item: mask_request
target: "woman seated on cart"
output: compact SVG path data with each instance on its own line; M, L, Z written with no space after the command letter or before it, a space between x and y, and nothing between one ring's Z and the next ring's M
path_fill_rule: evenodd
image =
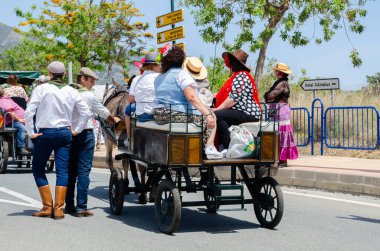
M5 93L4 89L0 89L0 108L2 108L7 114L4 119L6 124L6 127L12 127L12 120L14 120L13 125L13 127L17 129L17 153L22 155L29 154L29 153L30 152L25 149L25 131L24 122L25 124L24 115L25 111L9 97L5 95Z
M256 122L260 120L261 114L260 101L259 101L257 88L253 78L250 74L250 70L246 65L248 54L239 48L232 54L228 52L224 52L222 55L226 65L230 69L231 76L222 87L216 96L216 104L214 110L217 119L218 135L219 141L223 149L223 154L226 154L230 141L230 135L228 128L233 125L237 125L248 122Z
M161 61L162 73L155 79L155 102L157 106L154 110L154 117L157 123L162 124L173 122L181 122L186 123L190 121L193 122L202 122L202 114L205 123L207 124L205 132L205 153L208 159L220 159L224 156L214 148L214 141L216 130L216 118L213 112L203 104L197 95L196 90L197 86L194 80L188 72L182 69L185 58L185 52L179 47L174 45L168 44L161 50L162 57Z

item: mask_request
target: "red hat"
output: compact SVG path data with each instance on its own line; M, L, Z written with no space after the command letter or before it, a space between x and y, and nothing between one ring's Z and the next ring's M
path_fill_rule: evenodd
M141 59L139 63L138 61L133 62L133 63L137 68L141 69L143 64L145 63L145 57Z

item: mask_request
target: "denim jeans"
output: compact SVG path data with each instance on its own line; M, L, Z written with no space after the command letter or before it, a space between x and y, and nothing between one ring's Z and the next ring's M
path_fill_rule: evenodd
M68 168L69 152L72 139L72 135L71 130L67 127L63 127L59 128L50 128L40 129L39 131L42 135L34 139L34 145L32 165L32 169L35 180L38 187L48 185L48 181L45 174L45 167L50 156L53 150L55 153L56 181L56 186L67 186L68 178Z
M25 147L25 128L24 124L21 123L17 121L14 121L13 126L13 127L17 129L17 146L18 148ZM8 127L12 127L12 124L10 124L6 126Z
M66 196L66 207L74 208L74 200L75 184L77 184L77 188L76 207L77 210L87 210L88 188L89 190L90 179L89 175L91 170L94 153L95 142L94 135L92 130L85 130L74 137L72 143L70 151L69 166L69 173L68 186Z
M138 121L141 122L145 122L149 121L154 120L154 115L152 114L142 113L144 114L138 115L136 116Z

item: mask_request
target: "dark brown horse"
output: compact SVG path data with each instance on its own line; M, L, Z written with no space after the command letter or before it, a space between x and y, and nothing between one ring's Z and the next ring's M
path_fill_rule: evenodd
M104 106L113 114L121 118L121 122L117 125L113 127L107 125L103 127L105 134L106 158L106 163L108 167L112 172L113 168L114 170L112 153L115 145L117 146L124 143L123 142L126 136L125 123L125 109L128 104L127 97L128 93L125 87L113 81L113 85L107 92L105 96ZM128 185L129 159L123 158L122 162L124 179ZM144 185L145 183L145 178L146 168L139 164L137 164L141 177L141 184ZM147 200L145 191L139 195L139 203L145 204Z

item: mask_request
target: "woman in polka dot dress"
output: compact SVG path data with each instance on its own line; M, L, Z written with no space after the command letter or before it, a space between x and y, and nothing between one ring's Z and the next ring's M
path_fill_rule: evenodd
M231 76L223 86L216 96L216 108L213 109L217 118L217 127L219 142L224 149L228 149L230 141L230 135L228 128L233 125L238 125L247 122L255 122L259 121L261 114L260 102L258 97L258 93L256 85L250 73L250 69L245 65L248 57L247 53L240 49L238 49L232 54L228 52L224 52L222 55L226 65L230 70Z

